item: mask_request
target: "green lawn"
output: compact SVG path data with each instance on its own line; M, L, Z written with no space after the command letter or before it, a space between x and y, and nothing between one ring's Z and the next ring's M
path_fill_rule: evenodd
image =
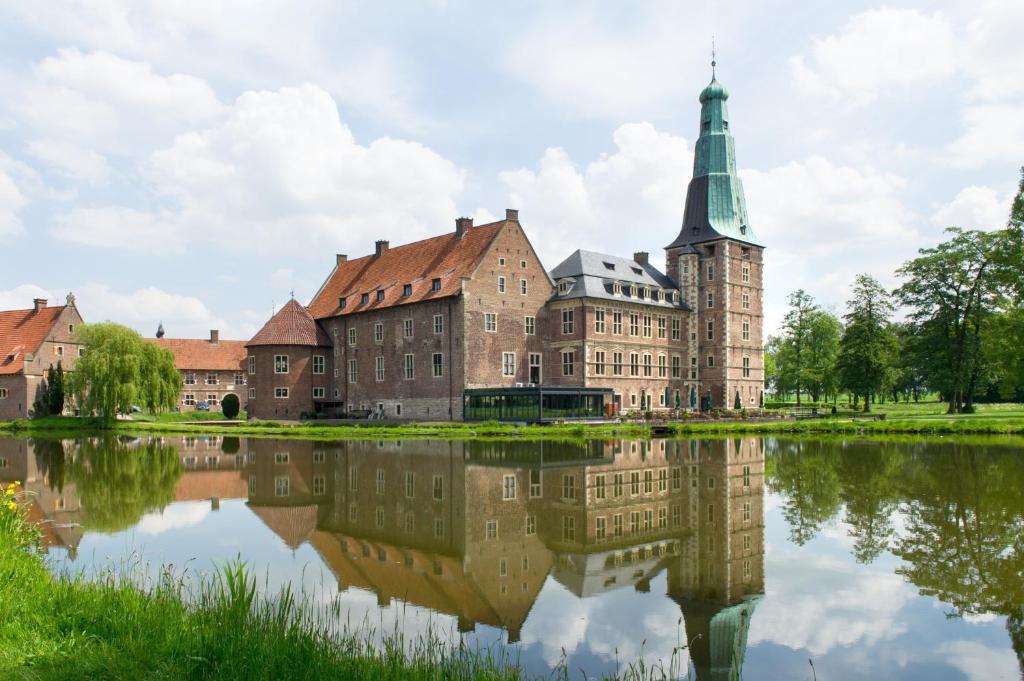
M211 421L222 421L226 420L223 414L220 410L212 410L208 412L196 411L168 412L153 414L149 413L133 414L131 417L132 421L156 423L181 423ZM246 412L241 410L234 420L246 421Z

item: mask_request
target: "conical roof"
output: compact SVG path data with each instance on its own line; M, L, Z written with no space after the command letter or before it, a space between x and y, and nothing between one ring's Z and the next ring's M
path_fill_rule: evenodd
M309 311L295 300L292 299L275 314L247 344L247 346L276 345L288 345L328 347L331 345L329 337L312 316Z

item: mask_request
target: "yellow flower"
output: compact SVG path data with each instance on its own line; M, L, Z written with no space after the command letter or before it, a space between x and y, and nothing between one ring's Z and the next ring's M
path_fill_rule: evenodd
M8 503L8 506L9 510L13 511L17 509L17 504L13 501Z

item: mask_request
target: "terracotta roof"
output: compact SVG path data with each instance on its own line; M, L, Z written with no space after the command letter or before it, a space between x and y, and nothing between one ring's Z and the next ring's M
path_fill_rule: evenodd
M222 499L246 499L248 495L248 481L236 470L213 470L209 471L194 471L184 473L177 483L175 490L175 501L195 501L206 500L216 497Z
M345 315L359 312L457 295L461 290L461 278L471 275L493 239L508 222L504 221L469 228L460 239L455 232L391 248L381 254L361 257L338 265L318 292L309 306L310 312L318 319ZM440 290L432 291L432 281L436 278L440 279ZM411 295L405 295L404 288L407 283L412 286ZM378 290L384 290L384 299L378 302L377 295ZM344 295L347 304L342 310L339 300ZM366 292L369 300L364 304L361 297Z
M44 307L37 312L33 309L6 311L0 311L0 375L5 375L21 373L24 367L24 354L36 352L51 330L66 306Z
M309 311L296 301L292 299L279 310L246 345L250 346L267 345L289 345L322 346L328 347L331 345L329 337L312 316Z
M296 549L304 543L315 530L318 518L318 509L317 505L295 506L257 506L250 504L250 509L279 537L292 549Z
M245 341L222 340L214 343L207 339L145 339L160 347L171 351L174 355L176 368L180 370L240 370L247 356Z

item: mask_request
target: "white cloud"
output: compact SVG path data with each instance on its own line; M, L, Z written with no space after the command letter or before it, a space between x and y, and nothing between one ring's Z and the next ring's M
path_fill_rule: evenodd
M197 77L182 74L160 75L148 63L130 60L102 51L86 53L74 48L66 48L38 63L28 80L22 82L17 99L11 105L19 114L23 125L49 140L97 152L135 156L169 140L178 132L217 117L225 110L209 84Z
M958 168L976 168L994 160L1016 164L1024 157L1024 103L1021 104L990 104L970 106L963 109L962 115L964 130L960 137L946 147L944 160Z
M916 10L883 7L869 10L851 17L839 33L814 40L809 55L792 56L790 63L796 85L807 92L860 103L869 102L881 94L892 93L899 97L901 90L918 88L922 85L952 76L956 72L959 55L959 43L949 20L940 11L928 16Z
M184 240L179 227L175 225L173 216L155 214L141 210L118 206L109 206L100 208L76 208L56 216L51 234L58 239L85 245L148 253L152 255L174 255L184 252Z
M30 155L52 169L55 173L71 180L81 181L94 185L103 185L111 172L105 157L94 151L82 148L73 143L46 139L28 141L27 148Z
M12 177L0 166L0 238L13 237L22 233L23 226L17 212L29 202L26 196L22 193Z
M989 187L972 185L961 190L952 201L939 207L931 217L932 224L941 227L957 226L969 229L979 229L990 230L1002 228L1007 223L1012 197L999 195L997 191Z
M561 148L547 148L535 168L521 168L500 173L499 179L507 190L510 204L522 210L521 219L543 261L552 268L578 247L624 255L632 254L630 248L651 250L654 260L661 255L661 248L676 236L685 198L686 185L692 172L692 153L686 139L659 131L647 122L621 125L613 134L614 150L581 167Z
M140 519L136 527L138 532L148 535L159 535L171 530L197 526L206 518L210 511L210 504L203 502L183 503L171 504L160 512L147 514Z
M962 60L962 67L970 73L975 81L969 93L973 98L981 100L999 100L1024 94L1024 80L1021 76L1024 71L1024 52L1020 48L1020 29L1024 24L1024 4L1016 0L978 0L966 3L968 16L966 24L966 58Z
M27 309L33 307L33 299L38 298L45 298L51 301L58 299L52 292L34 284L21 284L9 290L0 291L0 310Z
M959 669L969 681L991 681L1001 679L1008 681L1016 681L1020 672L1017 658L1010 648L994 649L977 642L964 640L943 643L937 652L946 658L948 664Z

